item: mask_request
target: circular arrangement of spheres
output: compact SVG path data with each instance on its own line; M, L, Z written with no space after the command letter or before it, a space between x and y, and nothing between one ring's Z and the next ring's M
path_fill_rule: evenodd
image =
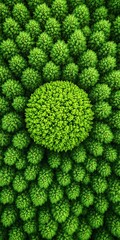
M88 137L90 131L92 127L93 113L91 108L91 104L87 94L83 89L81 89L76 85L70 82L66 81L57 81L53 82L47 83L38 88L31 96L28 102L25 114L26 114L26 125L31 136L34 140L34 142L43 146L47 148L58 152L63 151L67 151L72 149L79 144Z

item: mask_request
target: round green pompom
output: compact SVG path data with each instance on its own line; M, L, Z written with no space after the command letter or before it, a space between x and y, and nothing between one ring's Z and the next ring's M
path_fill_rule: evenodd
M25 109L27 104L28 98L23 96L17 96L19 97L15 97L12 104L13 108L17 111L15 112L24 112Z
M36 88L40 86L42 82L41 77L41 76L38 72L38 71L33 68L29 68L31 67L27 68L22 72L21 81L24 87L31 92L33 92Z
M84 89L87 89L93 87L97 82L99 78L99 74L97 70L97 69L90 67L88 68L86 68L80 73L79 78L78 86Z
M65 61L68 61L69 55L69 49L67 44L62 40L58 40L53 46L52 50L51 51L51 58L54 63L58 65L61 64L59 65L63 65L67 62Z
M77 64L73 63L70 63L67 65L66 66L63 70L63 78L62 76L63 80L68 81L74 82L75 83L78 76L78 73L79 69Z
M14 41L13 40L8 38L7 40L3 40L1 44L1 52L3 56L5 59L9 59L15 55L18 54L18 50L16 45Z
M44 188L40 188L37 184L33 184L30 189L30 196L32 201L35 207L36 206L37 207L38 206L42 206L47 200L47 193L45 189Z
M90 68L94 67L92 68L96 67L97 61L97 56L95 52L91 50L88 50L84 53L83 54L81 57L80 55L79 64L81 70L84 68L89 68L92 67Z
M47 189L51 184L53 179L53 173L50 168L46 167L42 168L39 172L38 179L38 184L40 187L41 188Z
M34 143L34 144L31 145L28 151L27 156L28 162L33 163L31 164L36 164L40 163L43 158L44 154L44 149L43 148L39 146Z
M65 0L57 0L53 1L51 8L52 15L59 21L62 22L66 16L67 14L68 16L68 12L67 1Z
M16 55L12 57L9 62L9 66L11 70L16 76L20 76L22 73L22 72L26 66L26 62L24 58L23 57L19 55Z
M15 226L9 230L9 240L17 240L15 239L20 240L25 240L25 235L23 231L24 230L19 227Z
M27 148L30 142L30 139L28 133L24 130L23 130L19 132L14 135L13 138L12 143L13 141L13 146L19 149Z
M26 6L22 3L18 3L14 5L12 12L12 14L14 18L19 24L24 26L25 23L29 20L30 16L29 12Z
M17 21L16 22L13 18L9 17L10 18L6 18L4 23L3 24L3 31L6 36L6 37L14 39L19 33L21 29Z
M102 120L102 119L106 119L108 116L109 118L109 116L112 112L112 108L109 104L108 102L103 101L101 102L97 102L93 107L93 111L95 115L96 118Z
M11 80L7 80L2 86L2 91L4 95L6 95L7 98L10 99L14 98L20 95L23 95L24 91L22 86L20 82L19 81L10 79Z
M110 95L111 91L110 87L106 84L102 84L98 83L97 85L96 83L96 86L92 88L92 89L89 96L90 96L90 98L93 102L96 101L102 101L108 99Z
M6 206L4 210L1 215L1 221L3 225L3 226L8 227L10 226L15 222L16 218L16 209L13 208L13 206L8 206L10 205Z
M39 35L38 39L37 44L36 44L38 48L42 49L45 53L46 52L47 55L51 50L53 46L53 41L51 36L49 36L49 34L45 32L43 32Z
M60 73L61 75L60 70L60 66L56 65L54 62L51 61L47 62L47 63L43 69L43 77L45 82L56 81L59 79L60 79Z
M74 57L78 56L86 50L86 41L85 37L80 29L76 29L78 30L75 30L73 34L71 34L70 39L68 41L68 46L70 50L70 53L74 56L76 56Z
M66 151L72 149L76 145L83 141L88 135L89 131L91 130L91 126L93 115L90 102L86 93L75 85L73 83L61 81L54 81L56 82L47 83L42 86L35 91L32 95L28 103L26 111L26 122L29 133L30 132L31 136L37 144L40 144L52 150L58 151ZM78 120L80 116L81 121Z
M65 199L63 200L62 200L57 203L52 205L52 209L51 209L54 219L59 223L65 222L65 221L68 217L69 216L70 206L69 202Z
M0 116L3 115L10 110L9 104L7 100L5 99L6 98L1 96L0 99L0 109L1 113L0 111Z
M78 19L72 14L68 14L70 15L66 16L65 21L64 19L62 27L63 29L63 34L65 38L69 39L72 33L79 28L79 24Z
M21 31L17 37L16 40L17 45L20 50L23 54L28 54L33 45L33 41L29 33L25 32L26 31Z
M59 39L61 35L60 23L54 18L49 18L46 23L45 28L45 30L50 37L55 41Z
M41 27L45 26L45 24L47 20L48 18L49 20L50 14L51 16L50 9L46 4L47 3L42 3L44 4L38 4L35 9L34 14L35 21L36 19L39 23Z
M102 143L108 143L112 142L113 138L113 134L108 124L99 122L97 123L96 123L93 130L93 134L96 140Z
M89 10L86 5L82 4L78 6L77 6L73 12L73 13L77 19L80 25L80 27L85 27L83 26L89 25L90 16L89 11Z
M17 113L13 112L9 112L8 114L4 115L4 117L2 119L2 129L8 131L6 132L10 132L12 133L18 130L22 125L22 120L21 115L20 117Z
M39 36L41 32L40 26L39 28L39 23L33 19L28 20L30 21L25 25L26 32L30 34L30 35L33 39L37 39L38 35Z
M43 50L36 47L34 48L31 50L30 49L30 53L28 57L29 63L31 66L37 70L40 70L38 71L42 70L42 69L45 65L46 64L48 59L47 60L47 56L46 54Z

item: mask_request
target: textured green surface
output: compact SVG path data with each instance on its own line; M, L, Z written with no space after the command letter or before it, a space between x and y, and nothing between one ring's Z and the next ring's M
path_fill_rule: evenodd
M0 179L0 240L40 240L44 239L63 240L115 240L120 239L120 0L3 0L0 3L0 57ZM50 134L50 130L46 116L47 110L52 121L52 129L54 136ZM26 125L26 111L28 111L30 126ZM51 103L48 96L49 92L53 94ZM95 115L91 123L91 109ZM63 101L63 108L67 111L63 114L61 100ZM51 108L57 113L53 118ZM75 132L71 131L70 125L75 127ZM50 86L50 91L46 90L46 86ZM81 128L80 124L84 130L80 136ZM62 85L66 86L63 92ZM88 113L85 108L87 103ZM41 140L39 137L42 130ZM60 123L59 116L62 118ZM57 100L57 91L59 96ZM68 104L69 115L67 109Z

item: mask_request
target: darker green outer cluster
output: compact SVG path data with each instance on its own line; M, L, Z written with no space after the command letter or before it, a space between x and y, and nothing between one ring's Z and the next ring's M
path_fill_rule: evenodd
M51 150L58 151L65 151L73 149L75 146L80 144L88 135L91 128L93 117L93 113L91 109L91 105L89 99L87 95L84 91L74 84L70 82L64 81L54 81L56 82L47 83L42 86L35 91L31 96L28 102L26 112L26 125L31 136L36 143L44 146Z

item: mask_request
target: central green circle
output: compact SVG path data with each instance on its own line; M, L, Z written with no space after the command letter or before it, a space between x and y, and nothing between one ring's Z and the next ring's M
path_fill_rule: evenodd
M56 81L54 82L47 83L41 86L37 89L35 91L31 96L28 102L25 114L26 114L26 125L31 136L34 140L34 142L43 146L51 150L58 151L56 152L62 151L66 151L71 150L81 142L87 138L92 127L93 113L91 108L92 106L88 97L87 93L76 85L70 82L66 81Z

